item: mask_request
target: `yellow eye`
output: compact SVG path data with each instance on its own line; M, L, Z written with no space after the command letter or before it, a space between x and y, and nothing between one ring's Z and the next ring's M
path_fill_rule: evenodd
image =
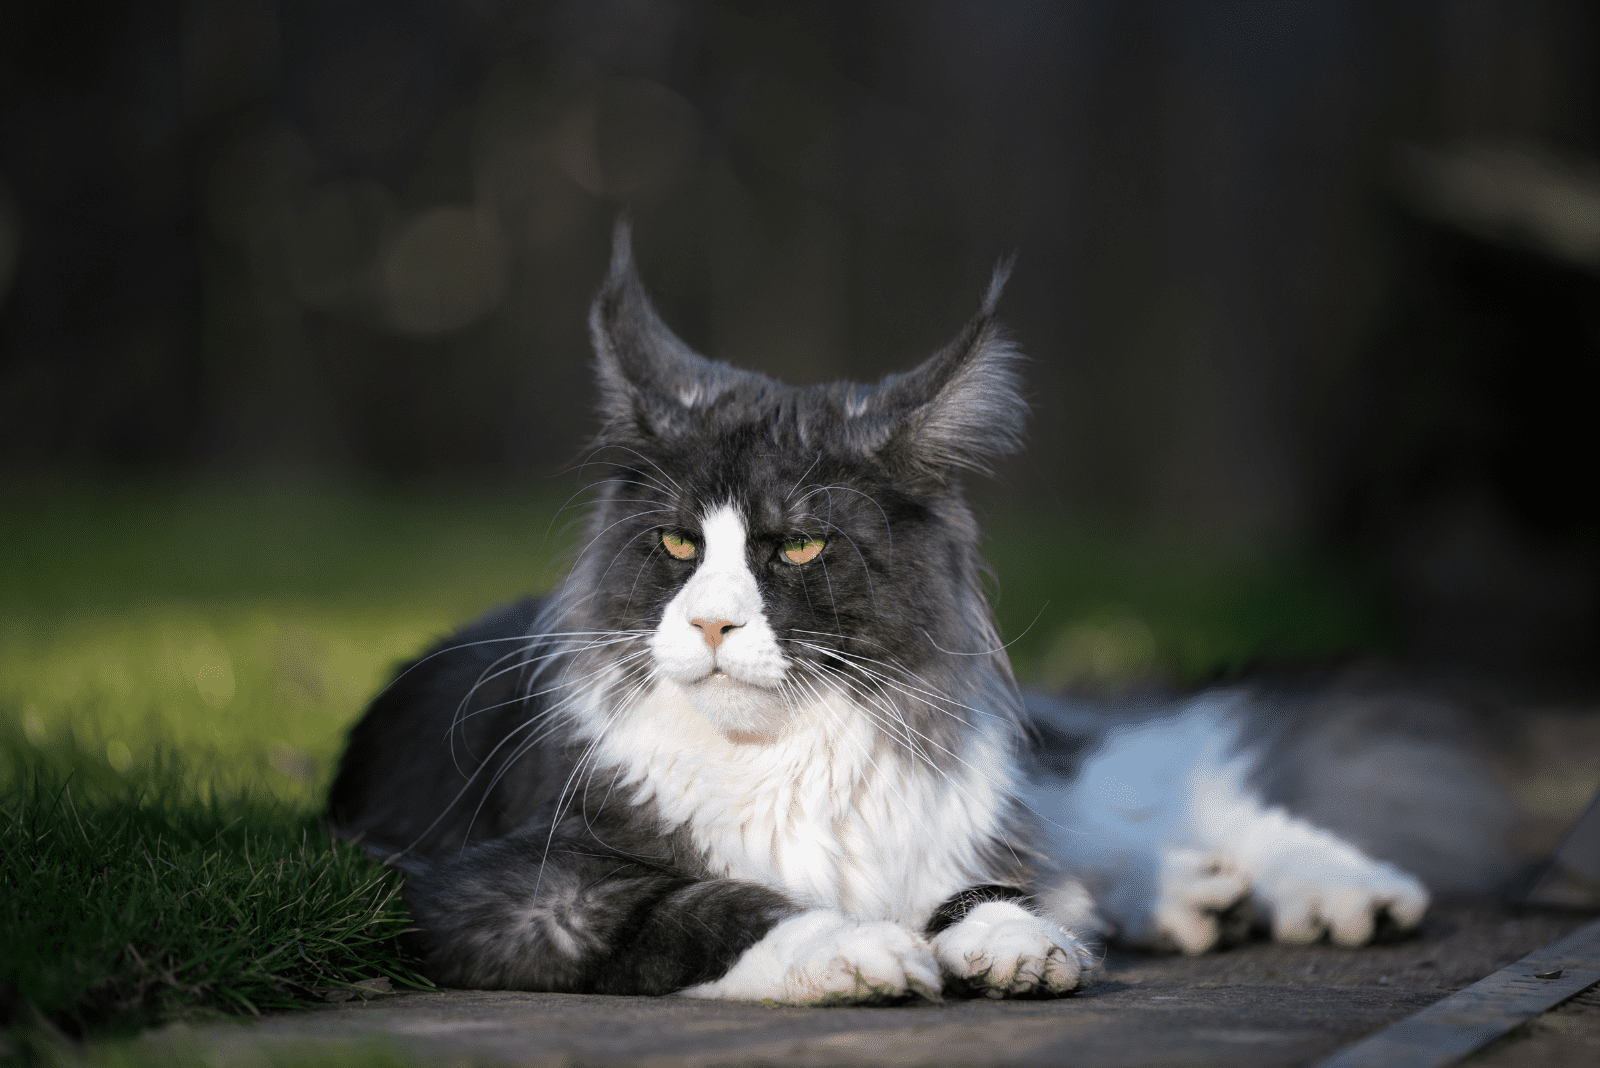
M799 538L784 542L781 548L784 558L794 565L801 565L811 562L819 555L825 544L822 539L813 539Z
M697 548L693 542L683 535L671 532L663 532L662 537L662 544L673 557L680 560L688 560L696 556Z

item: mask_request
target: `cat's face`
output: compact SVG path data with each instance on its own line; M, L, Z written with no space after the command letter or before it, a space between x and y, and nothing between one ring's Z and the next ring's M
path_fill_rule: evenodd
M595 588L595 606L605 628L648 633L649 658L659 676L675 683L708 720L732 736L764 737L774 732L791 709L830 689L872 694L882 683L871 672L896 677L920 667L937 645L960 641L959 631L941 623L957 616L957 595L970 564L961 526L947 524L934 506L896 483L880 466L797 449L797 442L757 438L754 427L745 435L698 434L691 450L641 450L610 470L615 496L601 509L606 528L590 551L605 569Z
M774 735L792 712L831 691L867 708L902 704L938 657L973 654L974 637L993 634L976 581L976 531L954 478L956 466L974 467L1014 442L1022 413L1009 366L1015 353L994 338L989 305L958 342L915 371L872 387L845 384L797 389L694 356L659 322L639 286L621 234L620 253L592 315L606 422L594 458L607 469L585 552L588 622L597 630L635 634L633 672L676 687L707 720L735 740L761 741Z

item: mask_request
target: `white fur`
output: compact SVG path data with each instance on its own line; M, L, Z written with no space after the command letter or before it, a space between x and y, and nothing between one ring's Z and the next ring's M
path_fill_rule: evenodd
M857 920L830 909L813 909L781 922L741 956L732 969L718 980L681 991L685 997L770 1000L796 1004L831 1004L892 999L916 993L937 1000L942 983L934 952L924 939L895 923Z
M741 517L731 505L723 505L703 517L701 559L692 576L670 601L649 643L659 674L679 684L685 697L720 730L763 736L777 727L783 717L784 701L777 689L789 666L764 615L759 591L748 564L745 526ZM692 619L725 621L734 625L713 649Z
M952 895L985 879L977 848L996 834L1017 781L1011 740L996 717L980 716L947 775L883 734L875 724L883 711L860 708L845 694L812 686L777 689L789 668L764 617L754 577L748 567L743 523L734 507L722 505L705 516L702 563L669 605L650 642L658 678L622 710L590 707L584 717L600 763L621 768L637 800L654 804L668 824L685 828L715 874L778 888L807 906L831 908L861 919L893 920L917 929ZM715 650L689 621L696 618L723 619L737 624ZM761 717L734 714L707 697L707 686L717 686L731 707L762 707Z
M616 719L596 743L599 760L621 767L638 801L653 803L669 825L683 825L715 874L779 888L806 905L835 908L859 918L894 920L919 929L945 899L984 879L976 846L994 835L1015 782L1008 746L988 719L970 735L962 755L966 763L943 777L898 745L884 742L867 715L838 693L826 693L792 711L790 720L773 740L760 744L736 742L714 726L670 680L661 680L646 697Z
M1417 880L1389 864L1376 861L1334 835L1288 815L1281 809L1267 809L1238 789L1236 784L1213 780L1196 800L1210 818L1207 830L1213 838L1229 834L1228 848L1250 881L1250 892L1262 919L1271 923L1275 939L1299 943L1316 942L1325 932L1337 945L1358 946L1372 940L1377 912L1385 910L1401 929L1413 927L1420 921L1429 903L1429 893ZM1239 811L1248 802L1254 802L1247 811ZM1212 791L1223 796L1206 797Z
M598 764L622 769L622 786L688 835L714 874L777 888L810 910L777 926L722 979L687 992L692 996L769 998L806 1002L864 999L937 985L932 952L917 934L940 903L987 878L978 848L995 837L1018 781L1012 736L998 717L980 716L943 773L878 729L878 713L836 690L796 684L766 617L749 561L745 524L733 505L721 505L703 517L699 563L649 638L654 676L615 709L593 698L580 714ZM1073 783L1035 783L1025 798L1043 818L1051 854L1064 862L1063 879L1041 896L1049 921L1010 904L986 903L937 939L938 965L992 995L1076 989L1093 963L1085 947L1060 924L1096 924L1081 879L1100 899L1100 909L1126 940L1202 953L1222 936L1217 914L1250 897L1282 940L1312 941L1326 931L1343 945L1368 941L1380 909L1406 927L1419 921L1428 899L1420 883L1326 833L1263 804L1247 782L1253 757L1240 752L1226 697L1211 696L1164 720L1113 733ZM716 647L691 620L732 623Z
M1065 994L1086 984L1088 971L1095 965L1091 952L1062 926L1009 902L994 901L981 904L935 938L935 955L946 974L962 979L993 998L1032 993Z
M1073 782L1042 781L1031 787L1029 800L1045 819L1052 854L1085 881L1125 940L1152 945L1172 944L1190 954L1213 948L1221 934L1217 914L1248 897L1281 940L1314 941L1326 931L1340 944L1357 945L1371 939L1377 914L1385 910L1402 929L1420 922L1429 894L1416 880L1385 863L1375 861L1333 835L1266 805L1248 782L1255 757L1240 749L1226 696L1200 698L1175 716L1115 732L1089 759Z

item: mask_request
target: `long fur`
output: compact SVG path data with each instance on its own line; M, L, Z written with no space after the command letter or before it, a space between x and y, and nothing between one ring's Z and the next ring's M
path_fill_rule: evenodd
M875 383L794 387L693 354L656 315L635 272L626 225L619 225L611 268L590 312L601 428L584 467L596 473L586 543L566 581L544 601L523 601L457 635L403 670L356 725L329 803L335 827L406 869L421 951L438 981L465 986L855 1002L954 992L1004 996L1064 994L1087 982L1095 955L1087 939L1109 934L1196 951L1215 945L1245 901L1257 900L1281 937L1364 941L1382 916L1414 925L1427 899L1415 880L1266 802L1227 709L1201 704L1146 730L1096 740L1076 778L1062 774L1066 750L1034 746L1050 716L1029 720L982 591L977 528L959 480L1019 446L1024 414L1016 353L993 319L1010 264L1001 264L977 314L950 344L913 370Z

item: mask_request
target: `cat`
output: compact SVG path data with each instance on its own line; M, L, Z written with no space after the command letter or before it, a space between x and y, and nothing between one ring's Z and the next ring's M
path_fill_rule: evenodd
M1200 952L1231 936L1248 902L1281 939L1365 943L1381 921L1406 929L1420 921L1429 896L1418 880L1264 801L1250 781L1252 761L1224 695L1081 747L1070 777L1050 755L1051 708L1027 709L982 590L978 529L961 484L1021 445L1025 413L1017 351L994 318L1011 265L1002 261L976 314L952 342L914 369L866 386L847 382L798 388L694 354L658 317L636 273L627 224L618 223L610 268L589 315L602 423L585 466L599 471L583 549L567 579L546 598L523 600L461 631L400 672L353 728L329 800L332 827L405 870L419 953L431 978L447 986L746 999L802 1004L875 1003L922 995L1061 996L1092 979L1104 937Z

